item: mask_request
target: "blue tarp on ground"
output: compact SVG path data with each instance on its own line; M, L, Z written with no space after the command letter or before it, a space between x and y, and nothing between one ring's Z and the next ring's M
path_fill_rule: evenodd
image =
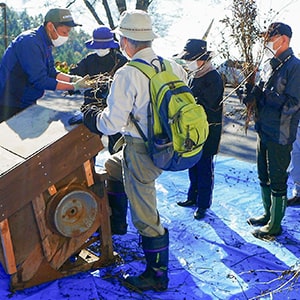
M170 230L170 255L169 272L170 282L168 291L160 293L150 291L142 293L128 291L119 281L123 273L138 274L144 270L145 264L137 233L131 222L127 236L113 236L114 249L122 256L124 263L117 266L112 266L92 272L88 272L58 280L11 294L9 290L9 276L0 268L0 299L24 299L28 300L39 299L58 300L62 299L83 300L110 299L228 299L300 299L298 273L300 269L298 265L300 254L299 242L300 238L300 207L288 207L282 224L284 233L273 241L258 240L251 235L252 228L246 222L247 217L261 214L262 207L255 165L224 156L218 155L215 164L215 186L213 204L204 220L198 221L193 218L193 208L181 208L175 202L185 200L188 186L187 172L164 172L157 181L157 200L162 222ZM101 165L104 154L96 162ZM292 186L289 182L289 195Z

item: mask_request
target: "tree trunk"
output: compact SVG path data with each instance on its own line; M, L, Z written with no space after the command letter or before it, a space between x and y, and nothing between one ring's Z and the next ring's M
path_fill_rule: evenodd
M151 4L152 0L137 0L136 3L136 9L138 9L142 10L147 11L150 4Z

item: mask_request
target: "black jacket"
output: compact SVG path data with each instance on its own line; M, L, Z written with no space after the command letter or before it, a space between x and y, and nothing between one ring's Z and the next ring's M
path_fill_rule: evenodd
M221 102L223 98L224 87L222 79L219 73L215 70L212 70L207 73L201 77L195 78L197 77L191 78L189 85L197 102L203 106L206 112L209 125L209 134L204 146L202 155L206 157L214 155L218 152L222 130L223 106Z
M127 61L126 57L122 55L118 50L111 49L110 53L103 57L98 56L96 53L90 53L78 63L75 67L70 69L70 74L75 75L84 76L88 74L91 76L105 73L110 73L112 77L116 70L123 66ZM104 85L98 90L96 94L90 90L86 90L84 93L84 102L85 104L89 103L94 102L96 98L103 98L105 99L108 93L108 86Z

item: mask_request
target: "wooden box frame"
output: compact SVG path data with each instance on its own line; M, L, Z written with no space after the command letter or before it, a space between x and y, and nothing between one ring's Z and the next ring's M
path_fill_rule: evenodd
M70 116L69 112L58 112L51 108L51 114L59 114L61 118L55 121L61 134L48 144L35 148L32 152L28 151L26 156L21 156L19 150L14 150L14 145L23 152L25 147L19 147L21 143L29 142L23 137L19 139L21 135L12 124L19 122L28 114L33 116L36 110L42 111L50 109L36 105L7 121L0 124L1 136L3 132L18 133L17 143L9 143L12 147L5 145L5 140L0 140L0 160L5 163L0 164L0 234L1 238L0 251L0 261L5 270L11 277L11 289L16 290L25 288L80 272L98 268L111 264L116 260L113 252L111 232L109 219L110 213L105 187L106 173L96 174L94 166L94 158L103 147L100 137L92 133L83 125L68 127L64 121ZM89 193L97 203L97 213L92 225L82 234L74 236L64 236L55 231L48 223L52 216L47 209L53 197L74 187ZM100 242L100 254L91 253L88 246L96 241ZM47 129L37 138L44 141ZM56 137L58 131L54 130ZM36 143L34 138L31 143ZM33 125L32 131L36 130ZM49 123L49 118L45 121Z

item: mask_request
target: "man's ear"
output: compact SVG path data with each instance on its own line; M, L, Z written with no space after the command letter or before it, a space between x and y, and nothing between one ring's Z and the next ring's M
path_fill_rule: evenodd
M52 38L56 38L56 36L54 36L55 34L53 29L54 25L52 22L47 22L45 26L46 27L46 31L47 31L49 37Z
M288 36L284 35L282 35L283 41L285 45L289 45L290 41L290 38Z
M53 26L52 22L47 22L45 26L48 30L51 30L52 28L52 24Z

